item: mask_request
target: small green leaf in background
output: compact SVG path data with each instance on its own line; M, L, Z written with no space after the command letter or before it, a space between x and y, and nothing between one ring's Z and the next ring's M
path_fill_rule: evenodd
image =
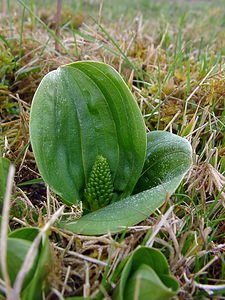
M23 285L21 296L21 300L42 300L42 294L44 290L48 289L47 284L47 277L50 271L52 266L52 262L50 246L47 236L44 236L40 245L38 253L31 268L25 278ZM24 228L13 231L11 234L10 232L8 239L7 254L7 259L8 271L10 278L11 284L13 287L14 282L21 267L28 251L31 246L33 241L39 232L38 228ZM0 279L1 277L1 269L0 271Z
M39 250L37 264L35 270L35 272L31 280L24 290L22 294L22 300L42 300L43 298L43 291L48 291L49 287L48 285L47 278L52 269L52 255L49 242L49 241L46 235L43 239L42 242L41 249Z
M125 266L123 270L121 275L121 279L114 295L113 300L134 300L132 299L144 300L148 299L155 300L169 300L178 293L179 289L179 285L175 278L172 277L169 272L169 267L165 257L159 250L153 248L143 247L138 247L133 253L130 257Z
M11 283L12 284L13 284L19 271L21 267L25 257L32 243L31 241L15 238L8 238L7 253L7 258L8 272L10 277ZM24 282L25 287L32 277L35 271L36 259L35 262L32 268L27 275Z
M8 172L10 164L10 161L7 159L1 156L0 157L0 212L1 214L3 202L6 189L7 180Z

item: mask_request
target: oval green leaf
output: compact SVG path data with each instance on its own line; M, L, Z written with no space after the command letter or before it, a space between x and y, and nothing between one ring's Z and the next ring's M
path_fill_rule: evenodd
M160 131L158 132L153 132L148 135L148 154L143 172L144 176L147 178L145 186L142 180L140 181L139 186L149 187L149 189L116 202L94 212L88 214L75 221L59 224L64 228L75 233L87 235L98 235L108 233L115 233L124 230L126 227L135 225L145 219L164 203L167 197L174 193L192 163L192 152L190 144L185 139L176 136L167 132ZM148 176L145 175L145 170L148 170ZM165 151L165 149L170 150L172 151ZM151 169L147 167L151 165Z
M34 227L23 227L25 228L20 228L13 231L7 236L10 238L15 238L24 240L29 241L33 241L39 232L39 229Z
M126 229L127 227L132 226L144 220L163 204L167 197L171 195L175 191L183 177L184 176L179 176L167 182L158 186L145 191L135 195L130 196L119 201L111 204L94 212L88 214L75 221L67 222L59 224L60 227L70 231L77 234L90 235L98 235L110 233L114 233L122 231Z
M147 146L146 157L144 167L141 176L138 181L136 185L134 190L134 194L138 193L156 186L186 172L192 162L192 157L191 153L192 151L191 146L189 142L183 138L174 134L164 131L154 131L147 134Z
M43 295L43 291L49 289L48 285L46 285L46 280L52 267L52 255L49 240L46 234L42 239L41 243L39 246L38 252L34 260L33 264L31 268L28 272L23 283L23 286L21 294L21 299L24 300L41 300ZM33 241L36 237L39 232L39 228L20 228L10 233L8 238L7 253L7 264L9 276L12 284L13 285L15 281L29 249L31 246ZM1 277L1 268L0 270L0 279Z
M150 297L153 300L167 300L176 295L179 289L179 285L177 281L170 275L169 271L169 267L165 257L159 250L153 248L143 247L138 247L130 257L127 262L123 270L121 275L121 279L119 285L113 298L115 300L125 300L134 299L135 295L137 299L144 300Z
M105 64L97 62L77 62L72 64L63 66L45 76L35 94L31 109L30 130L31 142L38 167L42 177L56 193L60 195L65 202L70 205L75 204L82 199L86 184L97 155L101 155L107 159L111 170L115 190L120 198L130 195L142 171L146 152L146 136L144 122L136 102L127 86L120 75L111 67Z
M43 291L47 292L50 288L47 281L47 278L52 269L53 263L52 253L49 241L47 237L48 236L44 236L42 240L41 246L38 255L38 259L34 274L29 283L23 291L22 294L22 300L42 300L43 298Z
M125 288L125 293L126 297L122 298L128 300L133 300L136 295L138 296L137 300L144 300L148 299L149 296L151 300L167 300L172 299L170 298L177 294L175 293L174 293L172 289L165 286L158 276L156 272L150 267L146 265L141 265L132 275L130 279L128 281Z
M12 284L15 281L17 274L21 267L25 257L32 243L31 241L27 241L22 239L14 238L8 238L7 251L7 261L8 271L11 282ZM33 275L35 271L35 265L37 261L37 258L36 261L33 266L32 268L27 275L24 283L24 287L29 282ZM0 278L1 276L1 269L0 271Z

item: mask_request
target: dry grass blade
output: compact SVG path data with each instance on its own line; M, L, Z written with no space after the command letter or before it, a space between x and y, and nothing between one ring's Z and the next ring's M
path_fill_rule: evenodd
M187 276L185 272L184 275L185 280L189 285L193 285L194 288L199 288L204 290L205 291L211 296L213 295L215 291L217 291L224 290L225 288L225 284L218 284L214 285L206 284L202 284L192 280L187 277ZM224 299L222 298L215 298L218 299Z
M0 246L1 251L0 254L2 274L5 282L5 287L7 298L9 300L13 300L12 292L9 274L8 275L7 260L7 248L8 230L8 226L10 207L10 199L12 191L13 184L15 171L15 167L12 165L10 165L7 181L6 191L4 199L1 227Z
M66 253L70 254L70 255L81 259L84 260L97 264L104 266L107 266L107 263L100 261L100 260L89 257L75 252L73 251L66 251ZM55 247L55 248L61 251L65 251L66 250L60 247L56 246Z
M213 71L215 68L215 66L213 66L210 70L197 86L189 96L186 100L185 105L184 112L184 116L188 115L187 114L187 110L188 104L191 99L200 88L203 84ZM181 126L185 126L185 123L182 123L184 124ZM184 117L184 121L185 122L186 121Z
M4 293L5 294L6 294L5 283L4 284L3 280L0 279L0 291Z
M62 295L64 295L65 289L65 287L67 283L70 273L71 269L71 268L70 264L67 269L66 275L64 280L63 285L61 292Z
M159 223L156 225L154 230L152 234L148 240L146 244L146 246L152 247L156 236L164 225L166 223L167 219L172 212L174 208L174 206L171 206L168 210L162 217Z
M51 289L53 293L54 294L58 297L59 300L65 300L65 299L61 293L57 290L54 288Z

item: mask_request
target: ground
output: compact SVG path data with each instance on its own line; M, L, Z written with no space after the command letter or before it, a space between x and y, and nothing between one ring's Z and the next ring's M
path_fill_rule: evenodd
M53 226L49 235L55 258L55 265L49 279L51 290L51 294L48 299L56 299L57 291L66 296L81 295L95 297L100 294L107 299L111 299L112 292L119 279L121 262L139 245L144 245L157 228L158 232L154 239L153 246L161 250L168 260L171 272L179 281L181 288L179 293L175 299L225 299L224 265L224 222L225 218L224 201L225 142L224 138L225 74L224 67L225 41L225 10L224 1L149 1L145 0L133 1L80 1L63 3L58 31L56 29L56 3L52 1L2 1L0 28L0 111L1 128L0 145L2 154L16 166L9 225L12 230L19 227L34 226L42 227L56 210L62 205L59 198L47 188L40 178L29 140L29 116L33 95L44 75L61 65L80 60L92 60L105 62L114 67L123 77L135 97L140 108L149 131L160 129L169 131L184 137L191 143L193 151L193 165L177 191L156 215L149 216L145 221L121 234L90 237L64 232ZM174 204L173 209L161 226L157 227L163 215ZM67 210L73 215L79 214L79 206L76 211Z

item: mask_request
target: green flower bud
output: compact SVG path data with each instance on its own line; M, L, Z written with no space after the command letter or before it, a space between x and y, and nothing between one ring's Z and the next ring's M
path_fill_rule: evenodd
M90 210L93 211L98 209L107 205L111 202L113 193L113 186L111 174L109 165L107 161L107 159L100 155L98 155L93 166L87 185L85 191L85 198Z

